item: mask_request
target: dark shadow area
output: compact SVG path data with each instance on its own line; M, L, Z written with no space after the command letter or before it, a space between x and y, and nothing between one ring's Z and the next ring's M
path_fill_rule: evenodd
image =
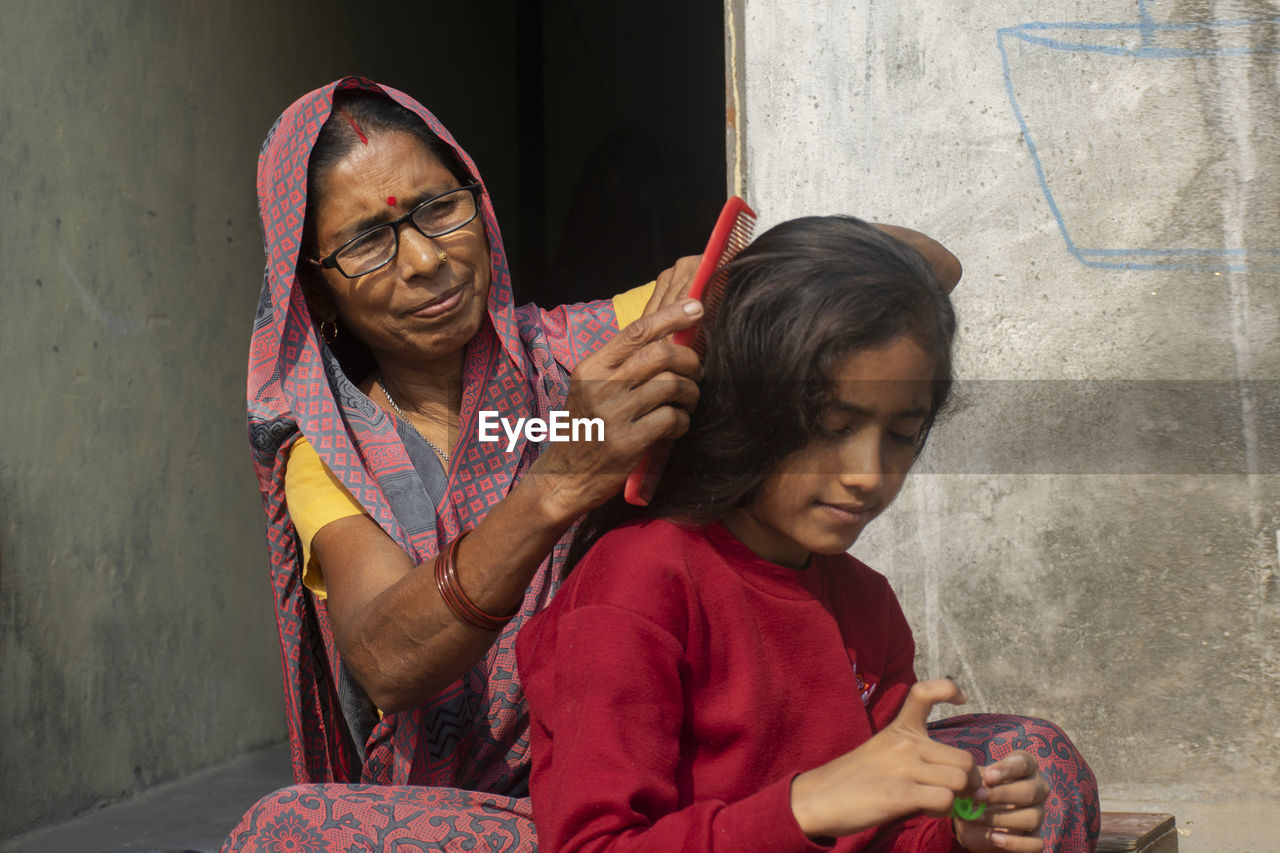
M367 4L347 3L347 20L334 26L356 35L357 68L352 69L410 93L434 112L475 160L490 189L500 221L518 302L533 301L545 306L605 297L649 280L680 256L701 252L725 196L723 28L721 5L658 0L641 8L567 0L536 3L495 2L378 7L393 10L403 26L425 33L420 58L382 52L374 40L358 37L369 28Z
M725 197L723 20L719 3L685 3L667 0L638 7L567 0L542 3L546 190L541 199L527 199L522 212L536 223L545 223L543 235L528 234L548 250L545 263L533 253L526 261L527 288L520 293L544 305L603 297L649 279L680 256L701 252Z

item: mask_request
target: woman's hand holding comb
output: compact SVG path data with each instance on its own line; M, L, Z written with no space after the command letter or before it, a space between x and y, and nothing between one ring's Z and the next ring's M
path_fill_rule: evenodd
M661 439L678 437L688 429L691 414L698 401L701 364L692 349L671 343L671 333L693 326L704 314L700 302L680 296L680 278L686 265L681 261L670 272L674 280L656 292L642 317L619 332L609 343L580 362L571 375L567 406L571 418L599 418L603 423L603 441L552 442L529 471L530 478L546 474L544 498L548 510L569 522L616 494L626 476L650 445ZM667 304L654 306L660 292Z
M655 289L642 313L648 315L681 300L687 296L702 256L696 255L679 258L672 267L665 270L657 276Z

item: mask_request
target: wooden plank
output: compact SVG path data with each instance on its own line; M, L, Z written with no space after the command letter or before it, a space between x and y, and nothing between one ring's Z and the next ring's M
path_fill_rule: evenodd
M1178 848L1175 818L1168 814L1146 813L1126 813L1113 812L1102 814L1101 831L1096 853L1177 853Z

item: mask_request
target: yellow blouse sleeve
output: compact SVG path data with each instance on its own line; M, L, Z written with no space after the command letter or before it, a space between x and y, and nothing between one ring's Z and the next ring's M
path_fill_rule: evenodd
M321 569L311 552L311 543L316 533L330 522L364 513L364 509L346 487L332 472L304 437L299 437L292 447L286 464L285 481L286 504L300 540L303 557L303 584L322 598L328 594Z
M305 586L321 597L327 596L327 592L321 567L311 552L311 543L317 532L331 522L366 512L362 506L322 460L305 437L299 437L292 447L286 466L285 483L286 504L299 537L304 561L303 580ZM612 300L619 327L623 328L639 318L656 287L655 281L615 295Z
M619 329L624 328L642 316L644 309L656 287L656 281L634 288L614 296L612 300Z

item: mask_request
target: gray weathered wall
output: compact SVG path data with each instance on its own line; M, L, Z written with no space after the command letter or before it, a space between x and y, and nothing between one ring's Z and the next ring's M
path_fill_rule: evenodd
M1253 800L1269 845L1280 831L1280 657L1280 593L1277 589L1280 511L1280 143L1280 23L1203 24L1280 16L1274 2L1125 2L828 2L824 0L747 0L726 5L739 20L737 85L744 99L728 150L765 225L799 214L845 212L913 226L942 238L966 264L955 301L962 323L958 367L961 383L962 408L936 432L919 472L894 507L853 550L889 574L917 631L921 674L962 676L977 710L1008 710L1051 717L1065 726L1089 757L1108 798ZM1078 26L1011 29L1037 20Z
M247 452L243 394L248 337L263 265L253 186L258 147L278 112L302 92L344 73L366 72L415 93L436 109L498 183L514 179L511 165L486 159L487 151L510 149L513 130L510 3L471 8L468 18L435 9L433 64L424 59L424 11L386 10L397 26L372 30L366 9L342 2L16 2L0 3L0 194L5 212L0 247L5 280L0 334L0 730L0 839L285 737L261 509ZM481 57L438 35L472 26L484 15L489 53ZM440 68L469 68L470 88L430 91Z

